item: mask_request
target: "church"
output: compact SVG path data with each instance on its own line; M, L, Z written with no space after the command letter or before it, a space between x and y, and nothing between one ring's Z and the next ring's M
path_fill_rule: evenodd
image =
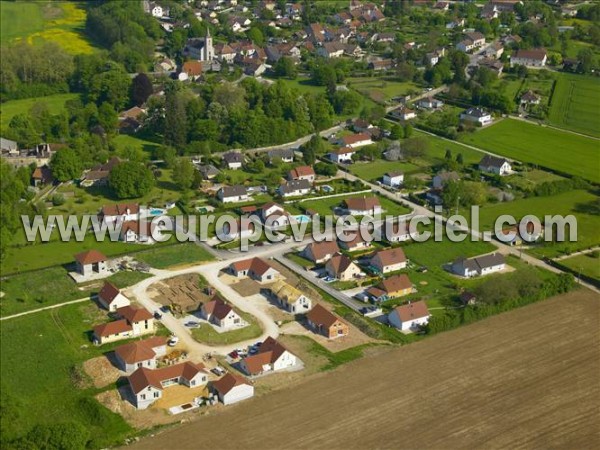
M190 58L200 61L213 61L215 58L215 53L214 49L213 40L210 34L210 31L207 27L207 35L203 38L189 38L184 49L184 55Z

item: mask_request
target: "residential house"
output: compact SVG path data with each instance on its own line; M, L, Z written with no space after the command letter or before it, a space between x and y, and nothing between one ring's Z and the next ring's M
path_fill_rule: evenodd
M222 229L217 230L217 235L221 241L228 242L239 239L248 239L254 235L259 224L252 218L242 217L233 223L225 222Z
M356 119L352 122L352 127L355 132L360 133L365 132L365 134L369 130L373 128L373 126L368 120L360 118Z
M404 180L404 176L403 172L399 171L392 172L388 172L383 175L382 182L385 185L394 188L399 188L403 184Z
M533 91L529 90L521 96L520 101L521 105L539 105L540 103L540 96L536 94Z
M234 276L238 278L249 277L260 283L267 283L275 281L275 280L279 274L279 272L271 266L263 259L256 257L231 263L229 267L229 272Z
M155 228L150 219L148 220L134 220L126 221L121 224L120 233L119 237L121 241L131 243L139 243L151 244L155 243L152 233Z
M375 285L367 289L366 293L373 301L378 302L385 301L389 299L401 297L413 293L414 291L413 285L408 276L404 274L395 275L382 281Z
M373 216L382 213L383 211L378 197L374 196L364 196L362 197L355 197L349 198L343 201L343 204L347 214L359 216L368 215Z
M115 360L119 369L129 374L142 367L152 369L156 369L157 358L166 354L166 348L167 338L160 336L156 336L150 338L133 342L117 347L114 352Z
M32 177L32 182L33 186L38 187L48 185L53 183L54 181L53 173L51 168L45 165L46 166L37 167L33 172Z
M269 289L271 297L284 309L288 312L298 314L304 313L308 311L312 308L312 301L298 289L290 285L284 281L281 280L274 283Z
M302 252L302 256L307 259L317 264L322 264L326 262L335 254L339 252L339 248L336 241L322 241L320 242L313 242L307 245Z
M280 205L274 202L270 202L262 206L256 211L255 215L257 215L267 228L276 229L286 226L290 224L290 216L288 212Z
M497 42L495 42L489 46L485 49L484 54L488 57L492 58L499 59L504 52L504 47L501 43Z
M238 328L246 326L247 322L228 304L221 299L217 294L210 301L203 304L200 309L201 314L204 319L223 330Z
M226 62L229 64L233 63L238 53L228 44L215 44L214 48L215 54L216 59L222 62Z
M280 161L286 163L290 163L294 161L294 151L291 149L281 149L277 150L272 150L268 152L268 157L271 164L275 161Z
M417 115L415 111L403 105L393 110L389 113L391 117L397 120L403 121L407 121L413 119L417 117Z
M217 197L220 201L224 203L245 202L250 200L247 190L244 186L238 185L232 186L224 186L220 188L217 192Z
M393 60L389 59L383 59L381 60L377 60L371 61L368 65L368 69L375 71L386 71L391 69L395 66Z
M390 248L378 250L371 258L370 265L378 270L379 273L386 273L393 272L404 269L407 267L408 262L402 248Z
M323 335L329 339L333 339L346 336L349 334L349 325L343 321L338 317L318 303L307 315L307 324L314 332Z
M464 306L471 305L475 305L477 302L477 298L475 294L471 292L467 291L465 291L460 294L459 299Z
M118 308L115 310L116 316L127 321L130 325L132 329L132 335L134 336L154 332L154 316L144 308L138 308L130 305L122 307Z
M379 230L380 236L386 240L391 243L399 242L403 242L412 239L418 235L418 231L415 227L411 234L410 228L408 223L403 221L397 222L386 221L386 222L382 224Z
M179 80L181 81L185 81L189 79L194 80L194 81L201 77L203 68L202 61L187 61L183 63L181 73L180 71Z
M344 232L338 237L339 247L347 251L351 252L368 249L372 246L372 241L364 238L359 230L352 231Z
M241 153L237 152L228 152L222 155L222 159L226 167L230 169L236 170L242 167L244 161L244 157Z
M3 155L5 154L10 155L18 155L19 153L18 142L3 138L0 138L0 150Z
M138 409L146 409L156 401L162 397L164 389L170 386L177 385L183 385L192 388L196 388L206 385L208 381L208 373L203 365L187 361L185 362L157 369L152 369L145 367L141 367L134 371L128 378L130 388L133 394L133 398L134 406Z
M361 270L350 258L345 255L339 253L332 256L327 262L325 266L325 269L328 276L341 281L346 281L353 280L361 274Z
M211 164L208 164L204 165L196 166L201 175L204 180L211 180L215 178L219 173L221 173L216 167Z
M505 228L501 231L502 235L498 237L499 240L511 246L521 245L524 241L528 243L534 242L540 239L543 235L543 226L537 231L533 222L528 222L525 228L525 232L521 233L520 227L516 225Z
M116 309L115 313L121 319L99 325L93 328L92 340L96 345L100 345L111 342L144 334L150 333L154 331L154 319L151 313L143 308L136 308L129 305Z
M220 401L225 405L229 405L253 397L254 393L254 387L246 381L246 379L240 376L230 373L226 373L221 379L211 382L210 385L213 392L216 393Z
M105 282L103 286L98 295L98 300L101 305L106 309L111 312L115 312L119 308L129 306L131 302L127 297L122 294L118 288L109 282Z
M331 150L328 154L330 160L335 163L341 164L352 163L352 158L356 151L353 147L348 146L346 147L342 147L338 149Z
M365 133L357 133L359 134L347 135L342 137L338 139L337 144L343 147L349 147L353 149L364 146L373 144L371 136Z
M457 181L460 179L460 175L454 171L446 171L444 170L439 172L433 177L432 182L432 187L435 189L442 189L448 182L453 181Z
M300 180L296 180L288 181L280 185L277 189L277 193L282 197L287 197L308 195L312 191L312 186L310 182L304 178Z
M478 32L473 32L471 33L467 33L462 41L459 42L456 46L457 49L464 52L469 52L481 48L485 43L485 37L482 33Z
M344 55L345 46L340 42L326 42L317 49L317 55L327 58L338 58Z
M547 60L547 53L545 49L541 48L527 50L523 49L517 50L511 57L510 61L512 66L521 65L534 68L545 67Z
M504 65L501 61L491 58L483 58L478 61L478 65L481 67L484 67L496 74L499 78L502 74L504 69Z
M478 167L481 171L498 175L506 175L512 173L512 169L510 164L508 160L504 158L501 158L489 155L485 155L480 162Z
M140 205L137 203L120 203L122 204L107 205L103 205L98 215L99 220L105 223L123 223L127 221L134 221L139 219L141 214Z
M453 262L451 268L452 272L463 277L470 278L476 276L482 276L503 270L506 265L504 256L498 253L494 253L490 254L467 259L465 258L459 258Z
M108 181L108 178L113 168L117 166L120 162L120 159L117 157L112 157L107 163L101 164L95 166L89 171L85 173L82 180L80 184L82 187L86 187L106 185Z
M108 258L103 254L96 250L89 250L75 255L76 266L76 270L81 276L86 277L96 275L108 275L109 273L107 265Z
M460 120L474 123L478 124L482 126L492 123L492 117L490 113L483 109L478 107L472 107L460 113Z
M288 180L306 180L310 183L314 183L316 176L314 169L310 166L298 166L289 171L288 176Z
M443 101L436 99L432 97L427 97L420 99L417 103L418 107L426 109L438 109L440 108L444 105Z
M387 32L389 33L379 33L375 35L375 41L379 43L387 43L394 42L396 38L396 34L392 32Z
M398 306L391 311L388 315L388 320L391 325L402 331L406 331L415 330L422 326L427 324L430 316L426 303L422 300L415 302L409 302L406 304Z
M272 337L268 337L258 348L257 353L243 358L240 364L241 369L249 376L256 376L268 372L274 372L284 370L296 366L299 362L298 358L284 346Z

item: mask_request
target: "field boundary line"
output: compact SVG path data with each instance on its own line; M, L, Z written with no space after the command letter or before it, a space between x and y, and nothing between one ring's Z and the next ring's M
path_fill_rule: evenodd
M91 297L89 296L84 298L69 301L31 310L7 316L0 317L0 321L8 320L27 315L32 314L65 306L73 304L82 303L85 301L90 301Z

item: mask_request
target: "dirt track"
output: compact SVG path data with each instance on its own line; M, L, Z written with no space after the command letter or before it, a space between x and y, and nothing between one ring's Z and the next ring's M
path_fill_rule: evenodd
M252 449L345 448L359 449L380 448L597 448L600 444L600 300L596 294L586 290L539 303L401 348L356 361L330 373L319 374L290 389L284 389L207 416L140 442L132 447L141 449L234 448Z

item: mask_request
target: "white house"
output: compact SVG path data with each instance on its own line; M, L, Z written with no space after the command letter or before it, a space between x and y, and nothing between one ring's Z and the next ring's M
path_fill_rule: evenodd
M217 197L222 203L244 202L250 200L247 190L244 186L238 185L232 186L225 186L220 188L217 192Z
M407 121L416 118L417 116L416 112L414 110L410 109L405 106L401 106L397 108L390 112L390 116L391 116L396 119L403 121Z
M382 183L387 186L394 188L399 188L403 184L404 180L404 176L403 172L388 172L383 175Z
M287 197L308 195L312 189L311 183L308 180L302 179L300 180L292 180L280 185L277 189L278 194L283 197Z
M467 121L480 124L481 126L486 125L492 122L492 117L490 113L481 108L477 107L473 107L463 111L460 115L460 120Z
M89 250L75 255L75 259L77 268L76 270L78 274L84 278L91 277L95 277L97 278L110 275L110 273L107 266L108 258L100 252L96 250Z
M509 161L504 158L501 158L489 155L483 157L478 166L481 171L498 175L506 175L512 173L512 169Z
M443 101L436 99L432 97L425 97L427 98L420 99L417 103L417 104L420 108L429 109L437 109L441 108L444 104Z
M125 242L132 243L138 243L153 244L155 242L152 236L152 231L154 228L150 219L144 222L136 220L130 220L122 223L120 231L120 239Z
M343 147L336 150L332 150L328 155L330 160L335 163L352 163L352 158L356 151L351 147Z
M228 269L229 273L237 278L249 277L260 283L269 283L275 281L279 273L278 271L261 258L255 257L231 263Z
M364 196L362 197L354 197L344 200L344 205L346 210L349 215L359 215L357 216L369 215L374 216L374 215L382 213L383 211L378 197L372 196Z
M370 265L378 269L379 273L386 273L398 271L406 268L408 263L407 259L402 249L403 248L391 248L379 250L370 258Z
M416 329L418 326L427 324L430 316L428 309L424 301L410 302L404 305L401 305L395 308L389 313L388 318L389 323L396 328L402 331L408 331Z
M242 154L238 152L228 152L221 156L227 168L230 169L236 170L241 168L244 161L244 158Z
M382 224L378 232L382 238L392 243L397 242L403 242L412 239L419 234L417 228L411 233L409 228L409 224L404 222L395 222L387 221Z
M109 311L113 312L122 307L129 306L130 304L130 300L120 292L120 290L110 282L105 282L103 287L98 295L98 300L101 305Z
M217 235L221 240L226 242L231 241L238 239L245 239L249 238L255 234L256 230L257 224L254 220L246 218L239 218L233 226L227 222L223 224L223 228L217 231Z
M118 368L129 374L141 367L155 369L157 365L157 358L166 355L166 338L160 336L156 336L150 338L122 345L116 348L114 352L115 358Z
M366 133L358 133L356 134L344 136L337 140L337 144L343 147L357 148L359 147L373 144L373 142L370 135Z
M291 313L304 313L308 311L312 308L312 301L300 291L282 280L280 280L273 284L269 289L271 296L282 308Z
M230 305L226 303L216 294L211 301L204 303L201 307L201 314L204 319L224 330L245 327L247 323Z
M290 170L288 174L288 180L306 180L312 183L315 181L316 175L313 168L309 166L299 166Z
M211 383L211 388L217 395L220 401L225 405L229 405L253 397L254 393L254 387L249 383L243 377L235 375L231 373L228 373L220 379Z
M466 52L477 49L483 46L486 42L485 37L482 33L478 32L473 32L471 33L466 33L465 38L457 44L456 48L461 51Z
M138 220L141 214L140 206L136 203L132 203L128 204L119 204L103 206L97 217L105 223L122 222Z
M542 48L526 50L518 50L515 54L511 56L511 66L520 65L531 67L545 67L547 60L547 54L546 50Z
M262 374L266 372L274 372L290 368L296 366L299 360L295 355L291 353L288 349L271 337L268 337L260 346L256 354L245 357L241 362L240 366L245 373L250 376L254 376Z
M494 253L468 259L464 258L460 258L453 262L451 268L452 272L463 277L468 278L476 276L482 276L503 270L506 265L504 256L498 253Z

